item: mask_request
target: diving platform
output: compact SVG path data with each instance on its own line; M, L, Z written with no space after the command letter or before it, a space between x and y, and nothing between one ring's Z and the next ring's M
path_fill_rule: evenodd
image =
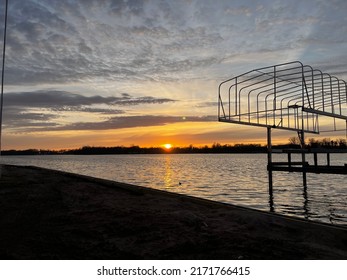
M273 171L291 172L301 172L303 176L303 186L307 186L306 173L347 174L347 164L336 166L330 164L330 155L334 150L308 150L305 141L306 133L319 134L329 131L346 131L347 139L347 83L343 80L297 61L255 69L221 82L218 88L218 121L227 123L267 128L267 136L268 162L267 167L269 179L269 188L272 192L273 176ZM280 151L283 154L287 154L287 161L279 162L273 162L272 133L273 128L297 132L301 149ZM327 159L325 164L318 163L318 153L325 153ZM301 161L291 161L294 153L301 155ZM309 163L306 159L311 153L314 162ZM347 152L346 147L343 152Z

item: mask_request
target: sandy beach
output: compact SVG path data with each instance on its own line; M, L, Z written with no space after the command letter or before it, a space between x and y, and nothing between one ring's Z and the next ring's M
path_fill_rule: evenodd
M0 259L7 259L347 259L347 228L322 224L210 201L137 186L33 167L18 167L5 165L2 169L2 177L0 181Z

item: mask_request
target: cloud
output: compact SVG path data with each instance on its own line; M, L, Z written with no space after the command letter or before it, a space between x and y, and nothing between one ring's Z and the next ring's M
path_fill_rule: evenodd
M212 114L219 82L258 67L296 60L326 72L347 77L345 68L347 40L345 35L347 30L346 0L319 1L262 1L256 4L251 1L210 1L196 0L182 1L160 0L156 1L124 0L11 0L9 13L5 84L13 92L6 94L4 124L14 130L29 129L82 129L102 127L106 129L125 126L160 125L174 121L175 117L165 116L163 105L158 111L148 111L148 105L173 104L178 97L186 106L169 106L171 114L184 115L188 106L196 116L203 110L206 115ZM111 96L113 91L138 93ZM2 0L0 6L2 11L4 4Z
M196 107L199 108L212 107L217 108L218 106L218 102L203 102L196 104Z
M250 53L260 53L264 50L274 51L278 63L284 57L291 57L295 60L306 54L305 50L310 49L316 57L320 54L318 47L322 45L337 45L346 44L347 40L341 35L345 34L347 23L343 12L346 8L346 1L318 2L313 5L306 1L279 1L275 3L264 1L256 6L246 1L221 1L217 3L208 1L124 1L102 0L98 1L14 0L10 3L6 83L14 85L66 83L100 79L115 81L141 82L148 81L179 81L193 79L206 79L200 73L208 72L210 77L218 77L217 72L205 70L212 67L224 69L221 64L238 63L235 59L228 62L224 59ZM256 60L266 63L266 58L259 55Z
M119 105L123 106L128 105L151 104L160 104L170 102L175 102L176 100L165 98L157 98L149 96L138 97L134 97L124 92L121 96L110 96L106 97L98 95L90 96L85 96L65 91L53 90L38 90L40 91L24 92L14 92L5 94L5 106L14 106L32 108L50 108L57 109L95 105L100 104L113 105Z
M192 122L216 122L216 116L189 117L171 116L149 115L145 115L143 116L128 116L112 117L104 121L98 122L77 122L65 125L58 125L54 126L50 125L39 128L31 128L29 132L48 131L65 131L96 130L103 130L118 129L138 127L161 126L173 123Z
M143 12L144 2L143 0L132 0L128 1L110 1L109 6L110 4L110 14L118 16L128 16L129 14L134 15L138 15L142 13Z
M52 108L51 111L54 112L81 112L92 113L110 115L115 115L122 114L126 113L126 111L112 108L95 108L79 106L77 107L64 107Z
M12 131L21 132L31 130L32 128L53 127L57 126L59 124L53 120L56 118L56 114L44 112L40 113L34 112L29 112L21 108L9 107L5 107L3 117L3 125L4 129L8 129Z
M190 25L185 18L187 14L186 7L168 2L158 3L150 1L78 1L74 2L66 1L25 1L13 0L10 7L8 50L6 80L8 84L18 85L22 84L55 83L67 83L102 77L107 80L161 81L185 79L186 73L209 66L221 62L221 57L212 48L221 38L218 31L205 27L206 23ZM195 4L191 4L189 9L195 14Z
M29 92L14 92L5 94L4 99L4 127L16 131L27 131L29 127L36 127L36 130L47 130L60 127L58 120L60 118L68 117L72 113L89 113L94 115L95 125L88 123L84 127L90 126L92 127L100 125L98 115L104 115L104 119L114 115L126 114L125 110L118 108L141 105L156 104L161 104L169 102L175 102L176 100L165 98L159 98L148 96L135 97L129 94L124 93L119 96L110 96L106 97L98 95L86 96L65 91L51 90L40 90ZM76 124L70 119L68 129L75 126L84 125Z

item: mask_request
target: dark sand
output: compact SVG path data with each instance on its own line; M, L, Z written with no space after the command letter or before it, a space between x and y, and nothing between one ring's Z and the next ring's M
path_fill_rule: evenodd
M31 167L3 166L2 177L0 181L0 259L7 259L347 259L347 229L295 219L248 209L130 185L60 172Z

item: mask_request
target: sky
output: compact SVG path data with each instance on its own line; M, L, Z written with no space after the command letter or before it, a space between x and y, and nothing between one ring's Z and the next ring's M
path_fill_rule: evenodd
M87 146L158 146L168 143L178 146L244 143L266 143L266 133L265 129L217 122L218 85L223 81L258 67L266 66L298 60L347 81L347 0L240 1L195 0L175 1L131 0L127 1L99 0L9 0L8 31L7 35L2 149L66 149ZM275 131L273 137L274 143L286 143L289 137L296 136L291 132ZM0 0L1 23L4 21L4 0ZM345 132L323 135L332 138L345 136ZM0 33L3 37L3 23Z

